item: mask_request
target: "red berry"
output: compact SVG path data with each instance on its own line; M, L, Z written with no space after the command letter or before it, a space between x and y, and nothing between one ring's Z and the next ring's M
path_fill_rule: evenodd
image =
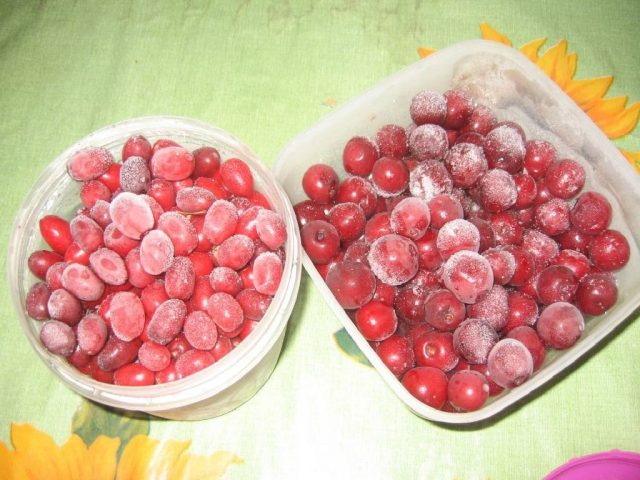
M179 378L184 378L197 372L215 363L215 357L210 353L211 352L193 349L186 352L176 360L176 370Z
M411 102L409 112L412 119L416 125L431 124L435 124L440 125L444 123L447 113L447 101L442 93L425 90L414 96Z
M444 122L444 127L450 129L458 129L464 126L468 121L471 114L474 109L473 101L466 93L460 90L448 90L443 94L446 100L447 110L446 118Z
M367 218L371 217L375 212L377 204L377 195L373 185L367 179L355 176L351 176L339 183L335 201L339 203L353 202L360 206L363 210Z
M607 271L614 271L623 267L628 261L630 257L630 246L625 236L620 232L616 230L604 230L593 238L588 246L589 258L597 268Z
M406 372L402 378L402 384L411 394L425 404L437 409L441 409L444 405L447 399L447 393L448 381L446 376L442 371L437 368L431 367L416 367Z
M183 147L177 146L170 146L156 150L150 160L151 171L155 177L171 181L178 181L186 179L191 175L195 167L195 162L191 153Z
M411 153L420 161L437 160L442 160L446 154L449 146L448 136L446 132L441 126L433 124L424 124L415 128L409 136L409 145Z
M488 355L490 351L498 340L498 335L490 324L481 319L469 318L460 324L453 333L453 345L456 353L469 363L474 364L479 364L486 363Z
M581 191L585 183L586 175L584 168L574 160L568 159L563 159L554 162L548 166L544 181L551 194L559 198L568 199L574 196Z
M612 207L606 198L601 194L594 192L586 192L579 196L571 211L571 225L580 232L587 235L594 235L602 232L608 227L611 221L612 213Z
M253 193L254 184L253 175L248 165L242 160L235 158L228 159L221 165L219 174L225 188L235 196L248 197Z
M342 242L349 242L358 239L363 233L365 228L366 220L364 212L360 206L351 202L337 204L330 209L328 217L328 220L335 228Z
M216 292L210 297L207 309L208 313L222 333L229 333L239 328L242 324L245 317L240 303L235 298L228 294L223 292Z
M455 409L463 411L474 411L480 409L485 403L489 395L489 385L485 376L479 372L472 370L462 370L454 373L449 380L447 393L448 399Z
M52 249L59 254L64 255L66 251L73 241L68 221L56 215L46 215L40 219L39 224L40 232L43 238Z
M303 175L302 183L304 191L311 200L316 203L333 203L336 197L339 180L337 175L333 168L324 164L315 164L308 168Z
M340 245L340 238L338 232L334 226L328 222L321 220L315 220L304 225L301 230L301 236L302 244L307 254L314 264L327 264L338 252Z
M557 153L555 147L549 142L541 140L531 140L526 143L525 148L524 166L528 174L537 179L543 178L545 175L549 166L556 160Z
M425 304L425 321L436 329L443 331L454 331L465 318L466 314L465 305L461 302L447 289L440 289L433 292L429 295Z
M383 362L391 371L396 377L400 378L404 375L406 371L414 366L414 356L412 347L409 341L405 337L395 334L380 342L376 348L376 352Z
M434 331L423 335L416 339L414 346L415 361L418 366L426 366L435 367L445 372L452 370L457 365L459 358L454 349L453 342L453 335L449 332L440 332Z
M485 136L485 140L483 146L484 151L490 169L503 169L510 173L516 173L521 170L525 154L525 146L524 141L520 133L517 129L510 125L502 124L504 125L498 125Z
M485 258L475 252L462 250L453 254L446 262L444 266L443 277L444 284L461 302L468 303L475 303L480 295L490 289L493 284L493 272L489 263Z
M211 350L216 344L218 340L218 332L215 321L204 311L194 311L188 315L185 319L183 328L185 337L193 347L202 350Z
M404 162L398 158L390 157L381 157L374 163L371 175L371 180L378 194L384 197L388 197L402 193L407 188L409 181L409 172Z
M372 299L376 286L376 282L375 277L369 267L360 262L346 261L337 263L330 268L325 279L327 285L332 292L336 299L344 309L356 309L367 303Z
M342 158L345 171L350 174L363 177L367 177L371 173L374 164L379 157L375 144L368 139L363 137L352 137L346 144L344 148ZM324 169L323 176L327 179L331 179L334 189L338 182L338 178L334 171L329 167L325 165L316 165L310 168L321 170L320 166ZM321 203L326 203L332 199L322 200L316 200ZM307 193L312 200L316 199ZM304 185L304 176L303 178L303 187Z
M578 285L575 297L577 307L585 314L590 315L600 315L610 309L617 302L618 292L615 279L610 272L596 272L585 275L580 281Z
M107 186L112 193L116 192L120 187L120 177L121 163L112 163L106 172L96 179Z
M140 157L147 161L151 160L152 152L152 147L149 141L143 135L134 135L127 139L122 149L122 160L124 161L131 157L135 156Z
M50 267L55 264L63 261L63 257L59 254L48 250L38 250L30 253L27 263L29 269L34 275L42 280L44 280Z
M388 124L379 129L376 134L376 142L380 151L381 156L390 156L400 158L404 157L407 153L408 149L406 130L398 125Z
M77 181L86 181L95 179L106 173L109 169L113 162L113 156L106 148L100 147L88 147L73 154L69 159L67 163L67 171L72 178Z
M192 174L194 178L203 177L207 177L211 178L215 177L219 170L221 162L221 158L219 152L214 147L204 146L193 151L194 163L194 170Z
M520 341L530 352L533 362L533 370L535 371L539 369L542 365L546 356L546 350L543 342L537 333L531 326L524 325L515 328L509 331L506 338L511 338Z
M379 301L371 301L360 307L356 312L355 320L356 325L364 337L369 341L380 342L390 337L396 330L398 323L397 317L393 308Z
M25 307L29 316L37 320L42 320L50 318L47 305L52 291L50 287L44 282L37 282L30 287L25 300Z
M477 105L468 118L466 124L459 130L464 133L474 132L483 136L490 132L497 125L497 119L491 109L483 105Z
M171 353L167 347L149 340L142 344L138 352L138 360L143 367L154 372L159 372L168 368L171 364ZM158 377L156 374L156 383L163 383L161 382L157 382Z
M557 302L548 306L542 311L536 324L536 328L537 332L546 345L560 350L568 348L575 344L582 334L584 327L584 319L578 308L571 304L566 302Z
M488 169L488 164L481 147L470 143L459 143L451 147L444 158L444 162L456 187L467 188L472 187Z
M535 300L530 296L525 293L515 290L508 292L508 311L507 322L502 331L508 332L520 326L533 326L538 318L538 306Z
M390 285L399 285L405 283L415 276L419 268L418 261L418 253L416 245L410 239L394 234L389 234L379 238L372 243L368 256L368 259L371 269L377 278Z
M533 359L531 354L527 347L521 342L512 338L501 339L492 349L487 360L488 371L492 380L499 385L505 388L513 388L520 385L530 378L533 371Z
M121 367L114 371L113 381L115 385L136 386L143 386L155 384L155 376L152 371L137 363L131 363Z
M65 323L54 320L45 322L40 331L40 339L44 347L53 354L69 357L74 351L77 344L76 337L72 328Z

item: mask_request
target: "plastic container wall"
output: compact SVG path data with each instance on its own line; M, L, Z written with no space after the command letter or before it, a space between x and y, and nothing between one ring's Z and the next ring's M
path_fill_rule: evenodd
M388 385L408 408L423 418L446 423L471 423L496 415L557 375L587 352L633 313L640 303L640 278L636 273L640 267L640 219L634 210L640 201L640 179L617 149L567 95L534 64L517 50L494 42L476 40L461 43L439 51L389 77L361 95L340 107L291 141L280 153L274 166L276 176L294 204L306 199L301 180L306 169L317 162L332 165L342 179L346 176L342 163L342 152L347 141L355 135L373 137L381 126L391 123L407 126L411 123L409 106L414 95L425 89L444 91L453 88L465 90L479 103L483 103L494 111L500 120L514 120L523 127L528 139L547 139L557 147L560 158L569 157L581 163L587 172L587 182L584 190L594 190L606 195L614 208L614 217L611 227L624 233L631 243L631 260L621 271L617 272L619 298L616 306L602 316L587 319L585 332L577 344L568 350L550 352L542 368L529 380L522 385L490 399L482 409L473 412L452 413L436 410L416 400L388 370L337 302L305 253L303 264L342 324Z

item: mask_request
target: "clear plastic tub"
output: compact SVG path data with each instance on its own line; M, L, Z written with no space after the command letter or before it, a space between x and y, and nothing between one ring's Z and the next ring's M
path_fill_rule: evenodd
M640 201L640 179L617 149L565 93L536 66L517 50L492 42L479 40L460 43L439 51L393 75L336 110L291 141L280 153L273 168L277 178L288 194L293 204L306 199L301 183L303 173L312 164L325 163L333 166L342 179L346 174L342 166L342 151L346 142L354 135L373 137L378 128L389 123L410 125L409 107L412 97L420 91L426 89L442 91L455 87L467 91L478 102L492 108L500 120L512 120L520 123L529 138L549 139L557 148L560 156L572 158L580 162L588 172L585 189L601 192L609 199L614 209L612 227L623 232L631 243L631 260L618 274L619 298L616 306L602 316L589 319L582 337L576 345L568 350L550 352L542 368L524 384L489 400L481 410L464 413L453 413L436 410L420 402L410 394L384 365L335 299L306 255L303 260L306 269L344 327L387 384L410 410L423 418L446 423L471 423L496 415L549 381L591 349L631 315L640 303L640 277L636 274L640 266L640 218L635 210Z
M301 275L301 250L299 233L293 210L285 193L274 179L272 174L248 147L221 129L190 119L174 117L142 117L111 125L88 135L61 154L42 173L18 211L9 245L8 260L8 276L11 293L19 319L27 339L38 355L60 380L76 392L91 400L118 408L149 413L170 419L193 420L214 417L234 409L252 397L267 380L275 367L282 347L287 324L297 296ZM152 142L159 138L169 138L191 150L206 145L217 148L223 160L233 156L245 160L252 170L256 189L268 198L274 210L284 218L288 234L285 246L286 259L281 283L266 314L251 334L227 355L211 366L179 381L144 387L125 387L98 382L76 370L63 358L51 354L40 344L39 331L41 323L28 318L24 305L27 291L36 280L26 267L29 253L45 247L38 230L38 220L50 212L69 219L80 205L79 194L80 184L69 177L66 171L67 159L77 150L90 146L105 146L119 159L123 144L130 135L143 134Z

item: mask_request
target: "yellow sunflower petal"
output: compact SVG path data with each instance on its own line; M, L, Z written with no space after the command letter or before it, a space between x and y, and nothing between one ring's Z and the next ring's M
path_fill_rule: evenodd
M512 46L512 42L507 37L496 30L486 22L482 22L480 25L481 34L482 38L486 40L490 40L498 42L508 46Z
M436 51L438 51L436 49L427 47L419 47L417 50L418 54L420 58L424 58L430 55Z
M3 442L0 442L0 473L8 480L29 480L29 477L19 455L14 452L9 450Z
M116 479L121 480L132 480L141 479L147 465L153 457L158 447L159 441L148 437L145 435L135 435L129 442L125 448L118 464Z
M67 441L61 448L63 457L66 461L68 472L68 480L82 480L90 478L91 471L88 468L88 450L84 442L78 435L72 434Z
M538 58L538 51L546 41L546 36L545 38L541 38L533 40L527 43L520 48L520 51L530 59L531 61L536 62Z
M564 88L567 94L584 110L588 110L594 106L598 99L603 98L613 81L613 76L604 76L590 79L569 80Z
M561 54L559 54L556 60L554 71L554 79L559 86L564 87L570 79L571 80L575 72L576 58L575 54L566 54L566 44Z
M640 117L640 102L636 102L628 108L620 112L607 120L597 123L600 127L610 139L619 138L631 132L637 124Z
M117 460L116 456L120 443L120 439L100 435L94 441L88 449L89 465L93 480L111 480L115 478Z
M606 99L598 99L595 103L587 112L592 119L601 121L608 119L624 110L626 103L628 100L628 96L619 96Z
M169 439L160 443L158 450L147 466L147 478L151 479L164 478L174 478L179 479L191 477L180 477L175 475L176 465L191 445L191 441L180 441Z
M640 172L640 152L632 152L621 149L620 150L623 155L624 155L627 160L634 168L639 174Z
M561 86L563 87L567 79L560 76L559 67L562 63L562 61L566 55L567 45L567 40L560 40L557 44L549 48L539 58L536 63L545 73L548 76Z
M196 455L183 455L179 463L176 467L174 479L205 480L214 480L222 477L230 465L243 463L243 460L232 452L222 451L218 451L208 456Z
M161 442L143 435L136 435L126 446L118 465L116 479L121 480L138 480L162 478L171 478L180 457L190 446L191 441L183 441L169 440Z
M68 473L61 449L58 447L50 436L38 430L30 424L19 424L13 423L11 429L11 437L16 453L21 456L28 473L30 477L35 479L60 480L66 480Z
M577 64L577 55L574 51L565 57L566 61L566 67L568 72L568 76L569 78L573 78L576 72Z
M633 103L634 104L606 120L597 123L598 125L609 138L619 138L624 136L632 131L638 123L638 119L640 116L640 102Z

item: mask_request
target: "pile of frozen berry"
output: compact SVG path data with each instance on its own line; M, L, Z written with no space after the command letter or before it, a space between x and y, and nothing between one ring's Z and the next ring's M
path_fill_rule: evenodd
M248 336L266 312L282 276L287 232L282 217L272 210L267 199L254 188L254 177L247 163L235 157L222 160L216 148L205 146L192 151L165 137L151 144L144 136L130 136L122 148L121 161L116 161L110 151L97 146L78 151L68 160L67 171L74 180L81 182L80 197L82 207L70 221L50 213L39 220L40 233L52 250L38 250L29 255L28 268L40 280L31 287L24 302L29 316L42 322L40 340L48 351L66 357L69 363L98 381L120 385L141 386L178 380L215 363Z
M617 301L617 284L612 272L625 266L630 256L629 244L620 232L609 228L613 209L603 194L583 191L586 170L574 159L560 157L551 142L526 139L524 130L514 122L498 120L490 108L476 104L462 91L451 90L444 93L423 90L412 99L409 111L413 123L408 127L390 124L380 127L374 139L353 136L344 147L342 159L347 178L340 179L333 167L317 163L306 170L301 184L309 199L295 205L305 250L334 295L381 358L411 394L432 407L452 411L472 411L483 407L489 396L524 383L542 364L548 348L565 349L574 345L584 330L584 315L601 315Z

